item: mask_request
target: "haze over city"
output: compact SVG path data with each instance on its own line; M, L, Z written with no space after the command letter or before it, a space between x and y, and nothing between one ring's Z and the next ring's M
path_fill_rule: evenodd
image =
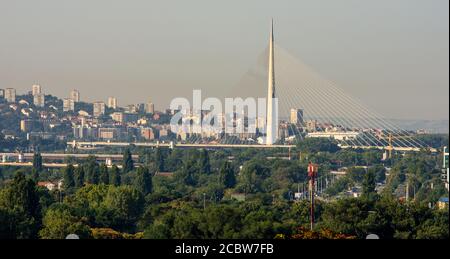
M249 0L85 1L44 0L40 1L1 1L0 15L0 239L92 239L165 240L154 245L146 243L141 250L173 256L244 255L287 257L298 252L302 240L424 239L437 241L449 239L449 29L448 0L398 0L285 0L277 1ZM328 251L334 258L339 251L347 255L355 247L332 249L316 249L307 244L302 251L323 255ZM436 258L428 246L400 246L396 242L395 249L407 253L426 252L429 257ZM104 256L111 248L96 245L95 251ZM131 249L114 249L115 256L121 251L129 257ZM72 251L84 257L86 248Z
M312 67L324 77L333 81L348 93L388 118L448 120L449 91L448 60L448 0L425 1L418 0L374 1L193 1L135 1L131 4L121 1L44 1L36 2L7 1L0 10L0 29L2 36L0 43L0 87L14 87L20 92L28 91L33 83L40 83L47 93L63 98L68 96L69 89L79 89L85 101L106 100L109 95L117 96L120 105L151 101L160 109L168 107L170 100L177 96L190 96L193 89L203 89L207 95L223 97L229 94L267 46L269 19L274 16L276 27L276 42L296 57Z

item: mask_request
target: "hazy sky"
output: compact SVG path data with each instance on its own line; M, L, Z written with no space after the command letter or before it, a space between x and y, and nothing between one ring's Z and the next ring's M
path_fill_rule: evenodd
M166 108L172 98L190 93L193 88L206 90L208 94L223 95L225 88L234 87L266 48L270 18L274 17L276 24L275 36L278 44L353 95L378 112L390 118L427 119L449 119L449 0L294 0L290 1L234 0L187 0L143 1L81 0L75 1L53 0L28 1L0 0L0 88L15 87L20 92L28 91L35 82L41 83L45 92L66 98L70 89L80 89L83 101L106 100L109 95L118 97L120 105L152 100L158 108Z

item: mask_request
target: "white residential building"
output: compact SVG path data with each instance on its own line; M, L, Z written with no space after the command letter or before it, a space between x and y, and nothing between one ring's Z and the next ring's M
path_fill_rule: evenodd
M41 93L38 93L33 96L33 102L35 106L40 107L44 107L45 105L45 94Z
M75 110L75 101L73 99L69 98L64 98L63 103L63 110L64 112L73 111Z
M74 91L73 89L70 93L70 98L75 102L80 102L80 93L79 91L74 89Z
M113 97L109 97L108 100L108 108L115 109L116 109L118 105L117 98Z
M99 117L105 114L105 103L103 102L94 102L93 105L93 116L95 117Z
M4 99L5 98L7 102L12 103L16 102L16 90L13 88L6 88L5 91L5 95Z
M35 84L33 85L32 86L32 95L34 96L38 95L42 93L42 89L40 85L36 84Z

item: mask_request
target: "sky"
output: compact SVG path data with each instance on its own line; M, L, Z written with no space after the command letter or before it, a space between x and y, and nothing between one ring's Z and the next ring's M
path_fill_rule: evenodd
M117 96L120 105L152 101L158 109L166 109L173 97L192 95L192 89L202 89L206 96L226 96L234 88L267 48L270 19L275 19L275 41L294 56L371 108L388 118L449 120L449 2L445 0L271 0L213 0L117 1L113 0L77 1L62 0L14 1L0 0L0 88L14 87L20 94L29 91L34 83L40 83L45 92L63 98L74 88L80 90L82 100L88 101L107 100L108 96Z

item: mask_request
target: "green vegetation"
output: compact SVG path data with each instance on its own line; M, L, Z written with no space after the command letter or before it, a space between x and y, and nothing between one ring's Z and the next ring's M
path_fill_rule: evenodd
M440 178L442 173L435 168L441 164L439 156L425 151L420 153L397 154L389 161L381 161L381 150L340 150L332 141L308 140L291 153L302 153L290 160L276 158L285 155L283 150L196 150L142 149L130 147L123 151L124 159L121 168L98 163L95 157L91 156L82 162L73 160L66 168L59 170L40 168L38 161L33 168L16 170L13 166L0 168L0 238L26 238L61 239L73 232L83 238L108 238L119 239L142 238L162 239L167 238L270 238L364 238L369 234L374 233L385 239L397 238L404 239L424 238L431 239L449 238L448 209L439 209L435 205L438 199L449 195ZM319 164L319 180L328 184L317 200L315 213L316 223L314 231L309 231L309 204L307 199L294 200L294 193L308 182L306 169L309 161ZM50 190L36 185L37 181L55 181L63 178L63 190ZM406 186L410 187L410 201L404 200ZM359 190L358 199L347 193L353 190ZM344 176L335 176L329 171L347 172ZM131 153L139 155L139 160L133 161Z

